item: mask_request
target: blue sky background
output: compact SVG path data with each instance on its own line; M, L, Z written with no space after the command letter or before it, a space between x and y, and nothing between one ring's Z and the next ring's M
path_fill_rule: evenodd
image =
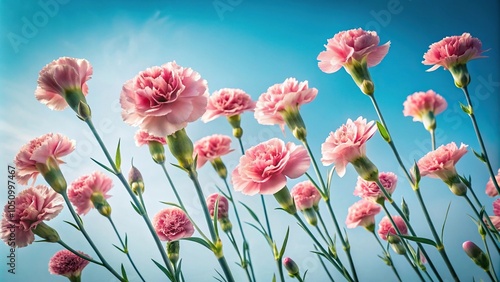
M136 148L133 138L136 129L122 123L118 101L122 84L145 68L175 60L182 66L191 67L208 81L210 92L226 87L242 88L255 99L270 86L290 77L309 81L309 86L319 89L317 99L300 110L308 128L309 140L316 156L320 158L320 146L331 131L336 129L349 118L365 117L371 121L377 118L369 99L362 94L344 69L330 76L318 70L316 58L328 38L340 31L359 27L378 31L382 44L391 40L391 49L381 64L371 69L376 88L376 96L402 158L407 166L430 150L430 139L422 125L402 115L402 104L410 93L432 89L444 96L450 106L438 118L437 143L464 142L471 149L480 150L469 119L460 109L459 102L466 103L462 92L455 87L448 71L438 70L429 74L421 61L430 44L448 36L468 32L482 40L487 58L473 61L468 64L472 79L470 90L479 124L495 171L500 167L499 89L500 85L499 3L491 0L472 5L469 1L417 1L405 0L371 1L260 1L241 0L190 1L109 1L43 0L39 1L0 1L0 132L1 162L5 167L2 179L6 180L7 169L20 147L34 137L50 132L60 132L77 141L77 150L65 159L68 163L61 168L69 182L98 168L89 157L104 161L104 157L90 132L71 110L53 112L37 101L33 96L39 71L46 63L63 56L86 58L94 66L94 76L89 82L88 102L92 106L94 122L111 151L121 137L125 172L131 158L144 175L146 186L145 200L151 215L165 207L157 201L173 201L174 197L158 166L151 161L147 148ZM469 215L473 213L463 200L451 194L444 184L434 179L423 179L422 192L438 229L442 224L447 206L451 205L444 241L453 264L463 281L486 279L486 275L462 252L461 245L466 240L481 242ZM128 234L131 252L148 281L163 280L162 273L149 261L160 257L142 220L130 207L128 196L116 180L110 201L119 231ZM277 205L272 197L267 197L272 226L276 241L281 242L287 226L292 230L286 255L298 262L302 273L308 269L308 281L324 281L326 275L311 251L312 242L290 217L280 211L273 210ZM6 264L7 246L0 246L0 281L65 281L47 273L48 260L61 247L53 244L36 243L17 251L16 275L7 274ZM411 209L411 221L419 236L432 237L414 196L389 148L378 134L368 143L367 154L381 171L393 171L401 177L394 197L399 203L404 196ZM376 256L381 252L371 235L362 228L347 230L356 266L363 281L392 280L394 275ZM219 266L211 253L198 245L183 241L181 248L185 276L188 281L212 281ZM135 277L125 258L111 246L118 242L106 220L93 210L83 218L89 232L112 265L118 269L121 262L125 263L130 277ZM270 251L262 237L249 227L245 227L259 281L270 281L276 269ZM348 209L358 198L352 195L356 179L355 172L350 165L344 178L335 177L331 201L342 226ZM458 164L458 173L472 175L474 188L490 214L492 199L484 195L488 175L485 168L470 152ZM245 131L243 138L246 148L276 136L296 143L288 129L284 137L278 127L259 126L251 114L244 114L242 124ZM168 167L192 217L206 230L198 201L186 175L173 167ZM84 238L62 220L72 220L66 207L62 213L48 224L57 229L64 242L95 257ZM231 128L223 118L206 124L195 122L186 128L193 141L214 133L231 134ZM199 170L203 190L207 195L222 185L210 166ZM84 272L82 281L114 281L113 277L101 267L89 265ZM234 264L236 256L223 234L226 255L237 281L244 281L243 272ZM394 254L397 268L408 282L417 278L403 259ZM234 193L237 199L246 203L261 215L260 198ZM446 280L451 280L438 253L429 247L428 252ZM240 153L236 151L223 159L231 171L237 163ZM7 187L0 191L2 204L7 198ZM241 208L244 221L252 221ZM494 260L498 272L499 258L495 254ZM296 183L302 179L289 181L290 188Z

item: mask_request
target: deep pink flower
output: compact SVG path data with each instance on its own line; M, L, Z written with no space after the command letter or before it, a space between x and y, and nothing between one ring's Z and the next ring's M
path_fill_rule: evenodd
M167 143L166 138L164 137L155 136L146 132L147 131L140 130L138 131L137 131L134 137L135 137L135 142L137 146L141 146L146 145L151 141L156 141L164 145L168 144Z
M348 211L348 215L345 223L348 228L354 228L360 226L367 228L374 225L375 221L375 216L381 211L381 207L374 202L363 199L360 200L349 207Z
M298 112L301 105L311 102L316 96L318 92L316 88L308 88L308 81L299 82L294 78L288 78L283 83L274 85L268 88L267 92L262 94L257 101L254 116L260 124L267 125L278 125L284 130L285 121L283 117L284 112Z
M403 112L404 116L412 116L414 121L420 121L425 123L425 118L430 111L435 115L439 114L445 110L447 106L447 102L443 97L432 90L428 90L427 92L416 92L408 96L406 101L403 104L404 108Z
M322 145L322 158L321 160L324 165L329 165L334 163L338 174L341 178L345 173L346 167L348 163L366 155L366 141L370 139L377 130L373 120L367 123L366 119L360 117L354 121L350 119L343 125L334 132L331 132Z
M70 186L68 190L68 196L71 202L75 207L78 214L83 215L87 214L91 208L94 208L94 205L91 200L92 193L100 193L106 200L112 196L108 194L113 185L112 179L100 172L96 171L88 175L84 175L75 180Z
M227 198L217 193L213 193L207 197L206 202L209 211L211 216L214 217L215 204L218 198L218 217L219 219L228 217L229 204Z
M207 109L205 113L201 118L204 123L211 121L220 116L224 116L228 117L235 116L239 115L246 111L253 111L255 107L255 103L248 94L244 91L240 89L228 88L224 88L214 92L208 99Z
M317 58L319 61L318 65L321 70L326 73L333 73L337 71L343 66L350 64L354 61L360 62L366 59L368 68L369 67L377 66L387 54L390 46L390 42L388 42L383 45L379 46L380 39L376 32L372 31L364 31L361 28L338 32L333 38L327 40L326 51L322 51Z
M385 215L379 223L378 235L384 240L387 240L387 237L389 234L393 235L397 235L397 232L390 220L387 216L386 217ZM402 217L398 216L391 216L402 235L406 235L408 231L407 227Z
M428 176L441 179L445 181L457 175L455 167L456 164L465 153L467 153L467 145L461 144L459 149L454 142L448 143L450 144L440 146L435 150L428 153L417 162L418 167L420 171L421 176Z
M500 216L500 198L496 199L493 203L493 211L496 216Z
M201 78L199 74L191 69L178 66L175 62L170 62L160 67L156 66L141 72L135 77L124 84L121 92L120 101L122 109L122 117L125 122L133 126L138 126L143 130L156 136L166 136L186 127L188 122L193 122L202 116L206 109L208 92L207 87L207 82Z
M62 57L46 65L39 73L38 84L35 94L36 99L53 110L64 110L68 105L65 99L66 91L81 91L86 96L88 92L88 88L86 81L90 79L93 71L92 67L88 61L84 59L79 59L66 57Z
M464 64L473 59L482 58L481 54L483 53L481 41L477 38L472 37L469 33L464 33L460 36L456 36L446 37L440 41L432 44L424 55L424 60L422 63L425 65L434 65L427 71L433 71L437 69L441 66L446 69L450 69L452 67L460 64Z
M291 194L294 199L295 204L297 209L301 211L315 207L317 207L320 200L321 200L321 196L319 192L316 188L311 181L307 180L299 183L294 186L291 191Z
M59 214L63 207L63 197L48 187L43 185L36 185L22 191L16 196L14 205L6 204L4 208L3 217L1 224L1 238L8 244L12 229L15 229L15 247L24 247L30 244L34 241L34 234L32 231L39 223L50 220Z
M16 166L16 178L19 184L25 185L31 177L35 180L39 173L36 167L37 163L45 164L50 157L54 158L59 164L64 163L60 158L72 152L75 148L75 142L60 134L49 133L31 140L29 143L22 146L19 152L16 156L14 162Z
M498 196L498 192L495 187L493 181L491 177L490 178L488 182L487 181L485 192L488 196L493 197ZM500 183L500 169L499 169L497 174L495 177L497 183Z
M194 233L194 229L193 225L186 214L181 209L174 207L170 207L162 210L155 215L152 222L156 233L162 241L173 241L181 239L190 237Z
M230 147L231 143L231 139L229 136L216 134L209 136L205 137L199 140L194 143L194 155L198 154L197 165L198 168L202 167L207 161L212 161L216 159L233 151Z
M72 277L79 277L84 268L89 264L89 261L82 258L76 255L68 250L64 249L55 253L49 261L49 273L56 275L61 275L69 278ZM80 254L90 258L88 255L80 251L79 252Z
M379 198L385 198L383 193L375 182L371 181L367 181L358 176L357 183L353 194L362 198L375 201ZM397 184L397 177L394 173L390 172L380 172L379 175L379 179L382 185L391 196L394 191Z
M259 144L247 150L244 155L240 158L239 163L234 170L232 174L232 180L235 190L247 195L264 194L274 194L283 188L286 184L286 177L293 178L297 178L305 173L308 169L310 165L310 159L307 152L303 146L298 146L290 142L286 144L280 139L274 138Z

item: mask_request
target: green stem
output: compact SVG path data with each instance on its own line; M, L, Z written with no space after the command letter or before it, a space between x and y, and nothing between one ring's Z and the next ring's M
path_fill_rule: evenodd
M104 264L100 262L94 260L89 257L83 255L78 252L72 248L64 242L61 240L60 240L56 243L58 243L65 248L74 254L81 258L98 265L103 266L104 266Z
M425 282L425 279L424 278L418 269L413 263L408 254L409 253L405 253L403 256L405 257L407 261L415 270L417 274L421 280L423 282Z
M493 275L490 270L487 270L485 271L491 280L491 281L498 282L498 278L495 278L497 277Z
M95 137L113 170L120 181L127 191L134 204L136 205L141 212L141 215L147 226L161 255L165 265L167 269L171 274L173 278L172 282L177 282L173 268L171 263L161 242L158 237L150 220L146 213L144 208L139 201L131 189L129 184L121 172L119 168L116 167L115 163L109 153L107 149L95 128L93 124L91 119L84 120L89 127Z
M320 182L321 187L320 191L322 195L325 195L326 193L326 186L314 156L310 147L307 141L308 140L305 140L302 142L308 153L310 158L311 158L311 162L312 164L317 177Z
M397 270L394 265L394 263L390 254L386 249L381 242L379 238L375 233L374 231L369 232L374 236L375 239L378 243L386 257L389 260L390 266L396 276L398 280L399 281L401 282L402 280Z
M247 276L249 282L251 282L253 281L249 271L247 263L244 258L241 254L231 229L230 231L226 232L227 235L240 260L241 267L243 268Z
M201 186L199 182L196 170L192 166L192 168L188 170L188 174L194 185L204 214L205 218L212 240L214 244L218 241L218 237L216 234L213 224L202 190ZM218 255L216 254L220 265L225 275L228 282L234 282L234 279L232 275L226 260L223 254Z
M304 282L305 281L301 278L300 274L299 274L294 277L300 282Z
M80 218L76 213L67 195L66 191L65 191L61 193L61 194L69 210L80 230L102 263L102 265L112 273L115 277L121 281L127 281L127 280L121 277L109 264L102 255L86 231L82 223Z
M497 250L498 253L500 253L500 249L495 239L491 233L489 228L487 227L482 218L481 218L479 213L466 193L463 197L465 198L467 202L478 218L479 222L482 226L486 232L486 233L490 238L492 240L493 244Z
M327 244L332 246L333 245L333 241L330 235L329 234L328 230L322 217L321 214L318 209L316 212L317 215L319 219L320 223L322 226L323 230L324 230L328 240L327 243Z
M283 266L282 263L281 258L277 258L279 259L275 259L277 266L279 274L280 280L281 282L285 282L284 274L283 270Z
M247 265L249 262L249 267L252 275L253 281L256 281L252 263L251 260L249 245L244 232L243 229L236 204L233 197L232 193L226 178L222 178L225 185L232 204L235 215L238 225L243 241L244 248L244 252L247 252L247 254L244 254L243 257L245 261L241 261ZM246 255L248 255L248 262L246 260Z
M479 200L476 194L472 188L472 187L467 185L468 191L470 191L477 205L482 209L484 206ZM485 210L484 213L484 217L488 223L489 226L494 227L494 225L491 220L487 212ZM500 234L499 231L494 228L493 227L490 231L495 233L496 237L497 236Z
M485 247L486 252L490 263L490 268L493 273L495 277L497 276L495 270L493 262L491 256L489 248L487 243L486 240L485 236L481 236L482 238L483 243Z
M181 198L178 193L172 180L166 168L164 163L161 163L160 165L170 185L179 204L183 210L186 210Z
M469 107L471 111L469 115L471 119L477 138L481 147L482 152L484 159L484 161L486 165L492 181L498 193L500 194L500 188L491 165L480 131L474 114L473 108L468 90L468 89L465 85L462 89L464 93Z
M118 238L122 247L132 266L136 272L139 276L142 281L145 282L144 278L143 277L139 271L131 257L129 252L128 250L128 246L125 246L125 245L114 223L110 215L107 218L112 226L114 231Z
M319 258L320 263L325 271L327 275L330 279L330 281L334 282L334 280L328 269L325 264L322 257L318 254L317 253L318 260ZM318 251L318 249L316 245L314 245L315 250Z
M239 142L239 146L241 151L241 154L244 155L245 153L244 147L242 142L241 138L237 138Z
M436 150L436 145L435 134L435 130L432 130L431 128L430 133L431 137L432 149L433 151Z

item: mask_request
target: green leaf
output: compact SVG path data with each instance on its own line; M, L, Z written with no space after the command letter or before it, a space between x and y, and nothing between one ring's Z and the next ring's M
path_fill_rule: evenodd
M304 174L308 177L308 178L310 182L314 185L319 192L323 198L325 198L325 194L320 188L311 176L307 173Z
M263 236L267 241L270 247L271 246L272 248L273 244L272 240L266 232L262 226L262 229L258 228L258 227L251 223L246 222L246 223L254 228L260 233L263 235Z
M78 230L79 232L80 230L80 228L75 224L71 222L64 220L64 222L72 226Z
M272 282L276 282L276 276L277 275L273 274Z
M122 263L121 265L122 278L123 277L127 282L128 280L127 275L124 267Z
M260 222L259 218L258 217L253 211L252 209L242 202L239 203L244 206L247 210L251 216L262 228L263 230L264 228Z
M226 278L216 269L215 270L220 277L221 278L213 277L217 280L220 281L227 282Z
M401 208L403 213L408 221L410 220L410 211L406 202L403 197L402 199Z
M466 175L462 176L458 175L462 183L467 186L467 188L471 189L471 178L470 175L468 179L464 176Z
M115 175L117 174L110 168L109 168L103 164L96 160L92 158L90 159L100 166L111 173Z
M112 244L113 246L121 252L125 254L127 253L122 249L114 244Z
M390 141L391 143L391 139L388 132L384 126L383 124L378 121L377 120L376 124L379 132L384 140L389 143Z
M153 259L151 259L160 270L168 277L171 281L174 280L172 275L169 270L159 263Z
M478 159L484 163L486 163L486 159L484 154L482 153L480 153L476 152L473 148L472 150L474 154Z
M171 165L180 169L186 172L190 172L188 170L181 166L177 164L171 163Z
M135 211L140 215L142 215L142 214L138 207L131 201L132 202L130 202Z
M416 161L414 161L414 164L411 170L411 173L415 181L414 185L416 186L414 187L418 187L418 185L421 179L421 176L419 168Z
M451 200L450 203L449 203L446 211L445 216L441 230L441 237L440 235L441 242L444 242L444 232L445 226L449 212L451 205Z
M191 241L199 244L209 249L210 250L212 250L213 244L206 241L200 238L196 237L189 237L187 238L183 238L179 240L182 240Z
M216 238L221 238L219 237L218 222L218 212L219 198L218 196L215 203L214 212L213 221L213 225L216 236Z
M330 193L331 188L332 180L335 170L335 166L328 172L327 181L327 191L324 192L327 194L328 198Z
M470 106L465 106L464 104L460 103L460 106L463 112L464 111L466 114L471 115L473 112L472 107Z
M435 247L438 245L433 241L431 239L420 237L404 235L399 235L399 236L408 240L420 243L431 245Z
M217 184L216 187L221 195L222 195L226 198L232 203L234 204L232 197L231 197L223 191L222 190Z
M283 256L286 249L287 244L289 236L289 228L288 226L287 230L283 243L283 244L279 253L279 258L280 260Z
M115 158L115 165L119 173L121 170L121 159L120 144L121 140L119 138L119 140L116 151Z
M306 280L306 276L308 272L308 271L307 269L304 273L303 277L302 278L303 282L304 281Z

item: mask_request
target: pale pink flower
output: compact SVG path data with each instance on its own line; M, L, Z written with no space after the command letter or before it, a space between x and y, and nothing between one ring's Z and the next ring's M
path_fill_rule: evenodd
M175 241L180 239L185 238L191 237L194 232L194 228L193 225L184 211L180 209L175 207L171 207L162 210L155 215L152 222L154 228L161 241Z
M208 92L207 87L207 82L201 78L201 76L190 68L186 68L179 66L174 62L170 62L164 65L152 67L141 72L135 77L124 84L122 90L120 97L120 101L122 109L122 117L125 122L133 126L139 126L141 130L145 131L156 136L166 136L186 127L188 122L193 122L202 116L206 109Z
M207 109L205 113L201 118L204 123L208 122L213 120L218 117L223 116L230 117L239 115L246 111L254 111L255 106L255 102L251 98L246 92L240 89L228 88L224 88L214 92L208 99Z
M457 175L455 167L456 164L465 153L467 153L467 145L461 144L459 149L454 142L452 142L446 145L442 145L435 150L428 153L417 162L418 167L420 171L421 176L428 176L441 179L445 181Z
M360 117L354 121L350 119L333 133L332 131L321 146L322 156L321 162L325 165L335 164L335 167L338 174L341 178L345 173L346 167L348 163L353 161L366 155L366 147L365 143L373 136L377 129L377 128L372 120L368 124L365 118Z
M414 121L419 121L423 122L426 115L431 112L435 115L439 114L445 110L447 106L447 102L443 97L432 90L428 90L427 92L416 92L408 96L406 101L403 104L404 108L403 112L404 116L412 116Z
M65 99L66 91L81 91L86 96L88 92L88 87L86 81L90 79L93 71L92 67L88 61L84 59L79 59L66 57L62 57L46 65L39 73L38 84L35 94L36 99L53 110L64 110L68 105Z
M381 211L381 207L374 202L362 199L348 208L348 213L345 224L349 228L355 228L359 226L362 226L366 228L369 228L374 225L375 221L375 216Z
M500 216L496 215L494 216L489 216L490 219L496 230L500 231ZM487 224L486 221L485 223Z
M496 216L500 216L500 198L496 199L493 203L493 211Z
M12 230L15 230L15 247L24 247L30 244L34 241L34 234L32 230L41 222L51 220L59 214L63 207L63 197L48 187L43 185L37 185L24 190L19 193L14 200L14 205L6 204L4 208L3 217L1 224L1 234L2 240L11 246L9 241Z
M365 31L360 28L340 32L335 34L333 38L327 40L326 51L322 51L317 58L319 61L318 65L321 70L326 73L333 73L337 71L342 67L350 64L354 61L360 62L366 60L368 68L369 67L377 66L387 54L390 46L390 41L380 46L379 47L380 39L376 32L372 31Z
M299 183L294 186L291 191L291 194L294 199L295 204L297 209L301 211L315 207L317 207L320 200L321 200L321 196L317 188L313 185L311 181L307 180Z
M440 41L432 44L427 52L423 56L424 60L422 63L425 65L434 65L427 71L433 71L437 69L441 66L446 69L449 69L457 65L464 64L473 59L482 58L481 54L483 53L481 41L477 38L472 37L469 33L464 33L460 36L456 36L446 37Z
M279 125L283 131L285 123L283 115L284 111L291 112L298 112L301 105L311 102L316 96L318 92L316 88L308 88L308 81L299 82L294 78L287 78L283 83L274 85L268 88L266 93L261 94L256 104L254 116L260 124L267 125Z
M387 216L384 216L380 222L379 221L379 226L378 233L381 239L386 240L389 234L397 236L397 232L390 220ZM402 217L398 216L392 216L392 218L396 225L402 235L406 235L408 231L408 229Z
M491 177L490 178L488 182L487 181L485 192L488 196L493 197L498 196L498 192L495 187L495 186ZM500 169L499 169L497 174L495 177L497 183L500 183Z
M54 254L49 261L49 273L56 275L61 275L69 278L72 277L79 277L84 268L89 264L89 261L84 259L80 257L68 250L64 249ZM86 257L90 258L88 255L80 251L79 252L77 252Z
M31 140L29 143L22 146L15 158L14 162L16 167L16 178L19 184L25 185L31 177L35 180L39 173L36 167L37 162L45 165L49 158L54 158L59 164L64 163L60 158L72 152L75 148L75 142L60 134L49 133Z
M307 152L303 146L298 146L290 142L286 144L280 139L274 138L259 144L247 150L244 155L240 158L239 163L234 170L232 174L232 180L235 190L247 195L264 194L273 194L279 191L286 185L287 177L292 178L297 178L305 173L308 169L310 165L310 159Z
M161 137L150 134L148 132L141 130L140 130L136 132L135 137L134 135L136 145L138 146L149 145L147 144L151 141L155 141L165 145L167 144L166 138L165 137Z
M215 206L217 199L218 201L218 217L219 219L228 217L229 204L227 198L217 193L213 193L207 197L206 202L209 211L211 216L214 217Z
M385 198L383 193L375 182L371 181L367 181L358 176L357 183L353 194L362 198L375 201L380 198ZM397 183L397 177L394 173L390 172L380 172L379 175L379 179L382 185L391 196L396 187Z
M231 139L229 136L217 134L205 137L199 140L194 143L194 154L198 156L197 163L197 168L201 167L208 161L212 161L216 159L233 151L234 150L230 148L231 144Z
M70 186L68 190L68 196L71 202L75 207L78 214L83 215L87 214L94 205L91 200L92 193L100 193L106 200L112 196L108 194L113 185L112 179L105 175L100 171L96 171L88 175L84 175L75 180Z

